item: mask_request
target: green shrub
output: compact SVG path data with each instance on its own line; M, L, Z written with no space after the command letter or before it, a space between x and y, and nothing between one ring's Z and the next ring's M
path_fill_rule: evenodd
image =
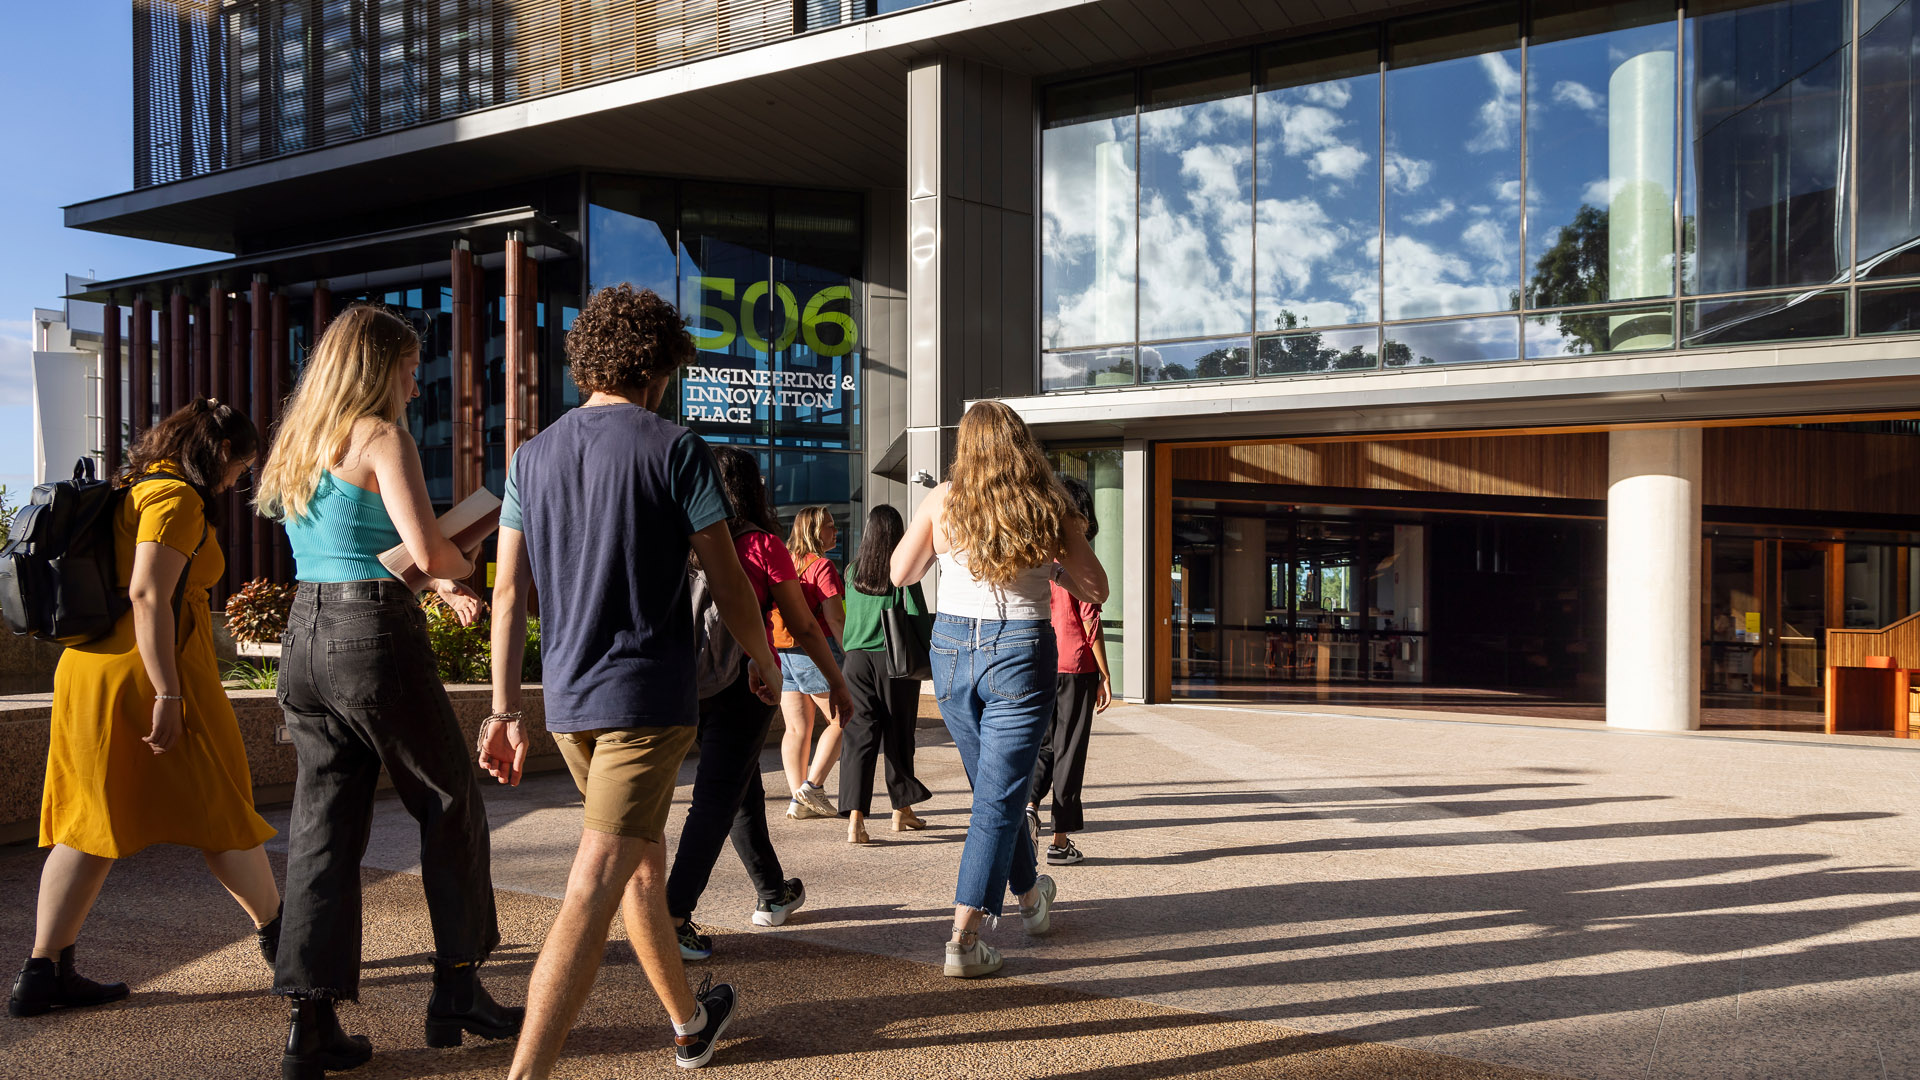
M223 674L223 681L239 683L238 689L261 690L277 690L278 670L276 665L269 661L257 663L242 660L228 665Z
M436 673L444 683L489 683L491 679L491 621L483 616L471 626L463 627L448 606L435 593L424 593L420 602L427 616L429 640L436 660ZM522 682L540 682L541 674L539 621L529 617L522 671Z

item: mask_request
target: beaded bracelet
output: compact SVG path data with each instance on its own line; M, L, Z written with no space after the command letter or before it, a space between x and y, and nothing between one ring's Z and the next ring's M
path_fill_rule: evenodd
M184 701L184 697L179 695L163 695L157 694L153 696L155 701Z

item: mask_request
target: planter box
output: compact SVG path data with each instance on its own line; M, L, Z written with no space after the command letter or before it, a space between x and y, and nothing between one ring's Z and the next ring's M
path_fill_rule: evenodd
M237 657L270 658L279 659L282 655L282 646L279 642L267 643L235 642L235 650Z

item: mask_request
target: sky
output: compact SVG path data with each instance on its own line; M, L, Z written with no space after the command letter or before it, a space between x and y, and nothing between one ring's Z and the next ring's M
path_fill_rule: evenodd
M0 141L11 164L0 175L0 333L0 477L14 505L32 484L31 319L35 307L60 308L65 273L110 278L205 261L219 254L63 228L62 206L132 189L132 5L126 0L62 0L58 3L0 3L0 40L10 44L0 69Z

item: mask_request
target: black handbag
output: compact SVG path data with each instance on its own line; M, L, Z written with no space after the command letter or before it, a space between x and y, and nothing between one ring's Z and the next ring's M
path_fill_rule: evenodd
M885 638L888 678L926 681L931 678L929 645L930 629L924 616L915 616L905 610L905 589L897 590L894 604L882 612L882 627Z

